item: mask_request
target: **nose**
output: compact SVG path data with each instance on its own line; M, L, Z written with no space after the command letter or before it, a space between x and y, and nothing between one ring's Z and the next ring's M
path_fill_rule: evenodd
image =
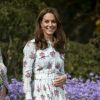
M49 22L49 26L52 26L52 22Z

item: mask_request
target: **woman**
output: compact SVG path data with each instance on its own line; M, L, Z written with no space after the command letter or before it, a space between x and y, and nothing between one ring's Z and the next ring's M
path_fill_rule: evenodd
M25 100L66 100L65 94L64 92L63 85L66 80L66 76L64 72L64 48L65 40L63 34L64 34L61 23L59 19L59 16L55 8L46 8L42 10L39 15L36 22L36 26L34 34L35 34L35 38L34 39L29 41L25 46L23 52L24 52L23 65L23 80L24 84ZM31 80L31 78L33 75L34 72L34 80L35 81Z

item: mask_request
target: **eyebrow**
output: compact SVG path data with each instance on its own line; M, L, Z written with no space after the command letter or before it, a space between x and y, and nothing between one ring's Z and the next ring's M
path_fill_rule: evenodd
M44 18L43 18L45 20L49 20ZM52 20L57 20L55 18Z
M50 20L48 19L42 18L45 20ZM52 19L55 20L57 19Z

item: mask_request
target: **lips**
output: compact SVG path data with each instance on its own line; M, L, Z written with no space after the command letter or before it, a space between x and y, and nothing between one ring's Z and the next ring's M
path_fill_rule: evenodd
M47 29L48 32L54 32L56 30L52 29Z
M56 29L53 27L51 28L45 28L50 31L52 31Z

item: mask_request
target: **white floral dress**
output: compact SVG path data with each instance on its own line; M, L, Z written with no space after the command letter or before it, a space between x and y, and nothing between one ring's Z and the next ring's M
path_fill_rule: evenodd
M34 39L30 41L25 45L23 52L24 52L23 65L23 76L24 88L25 96L25 100L56 100L67 100L63 87L57 87L53 86L52 82L56 77L58 75L64 74L64 56L60 54L51 46L50 42L48 42L48 48L44 49L45 50L40 50L40 49L36 51L35 41ZM33 74L34 76L34 82L31 77Z
M0 63L0 100L4 100L4 99L6 95L6 94L5 91L6 93L5 86L7 88L8 83L7 78L7 69L5 65L1 62Z

